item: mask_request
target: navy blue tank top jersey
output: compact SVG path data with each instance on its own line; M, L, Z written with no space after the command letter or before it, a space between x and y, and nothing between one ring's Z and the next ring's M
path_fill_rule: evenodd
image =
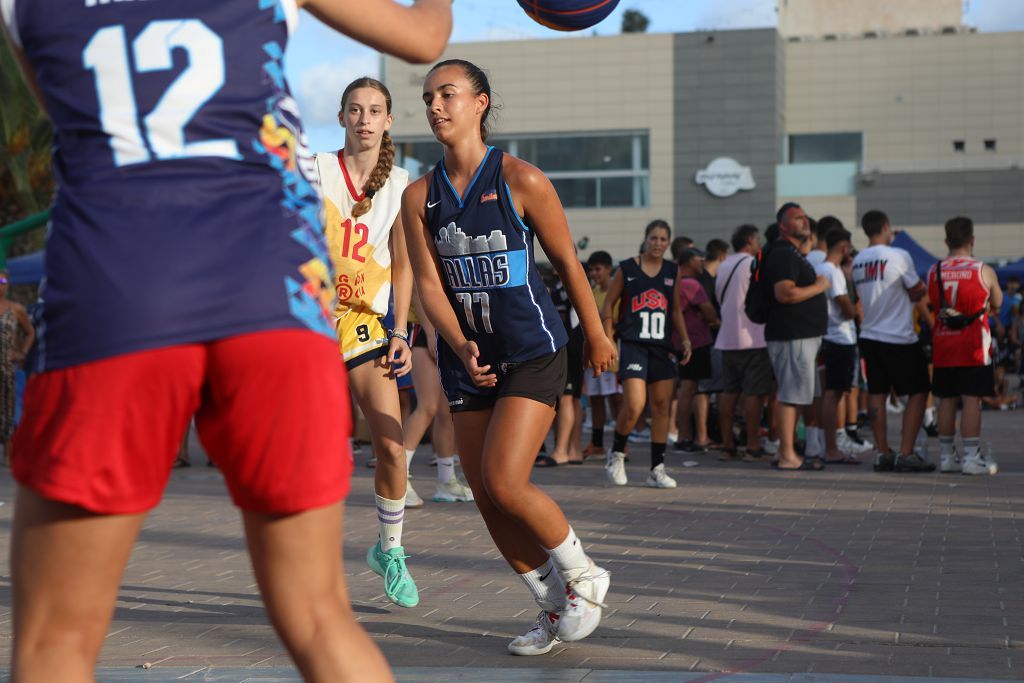
M623 292L619 309L619 318L616 328L618 338L626 341L656 345L672 349L672 323L671 306L678 266L667 260L663 260L662 267L655 276L648 276L634 259L628 259L619 263L623 278Z
M533 232L516 212L510 190L503 176L503 151L489 147L479 169L462 197L453 188L445 171L443 160L436 165L428 192L425 217L442 267L445 290L466 338L476 342L480 349L482 363L496 364L526 361L554 352L566 344L567 334L535 265Z
M53 369L124 353L272 329L306 327L332 337L333 280L323 236L319 194L297 107L285 80L282 57L299 12L294 0L133 0L3 0L4 20L34 71L55 129L53 165L58 184L47 241L39 369Z

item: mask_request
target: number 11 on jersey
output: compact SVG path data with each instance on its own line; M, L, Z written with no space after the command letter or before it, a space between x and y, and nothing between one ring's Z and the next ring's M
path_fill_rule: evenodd
M456 299L462 304L467 322L473 332L479 332L475 316L474 305L479 303L481 313L480 318L482 323L483 329L486 333L493 334L493 330L490 318L490 309L489 294L486 292L461 292L455 294Z

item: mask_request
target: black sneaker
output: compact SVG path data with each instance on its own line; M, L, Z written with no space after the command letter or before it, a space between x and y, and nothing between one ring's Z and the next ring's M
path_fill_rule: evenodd
M706 446L700 445L690 440L684 440L676 442L676 449L685 453L696 454L704 453L708 450Z
M890 450L889 452L885 453L880 452L876 455L873 467L874 471L878 472L885 471L893 471L896 458L896 454Z
M936 468L935 464L929 462L916 453L907 455L901 454L896 457L893 466L894 471L899 472L933 472Z

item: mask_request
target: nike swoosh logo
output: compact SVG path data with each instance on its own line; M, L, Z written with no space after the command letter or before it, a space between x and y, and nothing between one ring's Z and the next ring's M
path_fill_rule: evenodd
M434 203L428 202L427 205L426 205L428 209L437 206L440 202L440 200L437 201L433 202Z
M553 568L547 572L547 573L540 577L539 576L539 581L544 582L553 570Z

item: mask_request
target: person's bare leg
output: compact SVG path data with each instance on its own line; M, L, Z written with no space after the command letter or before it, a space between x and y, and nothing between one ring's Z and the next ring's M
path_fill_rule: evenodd
M800 408L795 405L780 402L776 403L776 419L778 435L780 444L777 455L777 462L784 467L799 467L803 460L797 453L794 446L796 424Z
M442 394L438 412L433 421L431 435L431 440L434 451L439 458L452 457L456 452L454 429L452 418L448 408L447 402Z
M454 413L456 440L465 476L474 494L475 503L498 549L516 573L523 574L539 567L548 561L547 548L555 548L568 535L568 524L559 506L541 490L528 482L534 458L554 417L552 408L526 398L510 397L500 401L524 401L538 407L521 416L511 415L505 410L500 418L507 423L499 426L494 422L497 409ZM495 477L510 476L509 481L492 483L499 494L505 496L524 495L528 509L525 516L514 516L493 498L489 485ZM513 440L508 443L500 441L507 435ZM491 444L500 444L501 448L491 449Z
M649 403L651 414L651 443L666 443L669 426L669 410L674 390L674 380L664 380L648 384ZM682 408L682 401L679 406Z
M573 398L574 422L573 422L568 454L569 462L582 462L582 435L584 416L581 398Z
M692 420L693 414L693 405L697 387L697 382L693 380L687 380L683 379L680 383L676 424L679 432L679 437L681 441L694 441L694 432Z
M292 657L304 680L311 683L343 681L393 681L390 669L379 649L355 620L350 605L341 556L344 510L341 502L329 506L290 515L273 515L244 511L243 518L254 571L271 621Z
M595 395L590 397L592 427L594 431L603 430L607 420L607 414L605 401L605 397L600 395ZM590 441L593 445L593 440Z
M739 398L739 394L725 393L720 394L719 405L719 423L722 440L722 445L723 449L732 449L736 447L733 429L735 421L736 406ZM748 424L748 433L752 427Z
M923 423L925 407L928 393L910 395L902 417L901 454L910 454L914 452L914 445Z
M707 428L707 423L709 408L709 394L697 393L694 398L693 403L693 416L695 429L694 438L695 443L702 445L708 445L710 441Z
M413 367L412 371L417 401L416 407L408 417L403 420L403 434L404 450L416 450L439 410L442 396L436 367L426 349L413 347Z
M747 427L746 433L747 447L748 452L760 449L760 426L762 407L764 403L765 396L743 396L746 423Z
M887 425L886 402L889 394L869 394L868 399L868 409L872 432L878 452L886 455L889 451L889 445L887 437Z
M824 457L827 461L832 460L844 460L847 456L840 451L837 444L837 427L842 393L834 390L826 390L822 399L822 427L824 431L825 449Z
M14 683L57 681L64 683L92 682L93 672L111 620L122 574L145 515L96 515L77 507L51 501L22 486L17 495L10 559L13 588L13 627L14 635L12 677Z
M395 381L387 376L387 370L380 365L378 360L357 366L348 372L349 383L353 394L369 425L374 453L377 458L374 481L374 487L377 495L390 500L399 500L406 495L407 475L399 398Z
M946 397L939 400L937 420L938 431L940 438L945 437L954 438L956 433L956 419L958 399L954 397ZM980 405L978 409L980 415ZM980 425L980 417L979 418L979 427Z
M970 396L962 396L961 421L960 430L962 438L980 438L982 422L982 414L980 397ZM953 399L953 408L955 416L955 399Z
M627 436L635 427L643 412L647 398L647 384L640 378L629 378L622 382L623 391L620 408L617 414L615 426L616 433Z
M562 394L558 400L558 408L554 421L555 445L551 457L560 464L568 463L571 444L572 432L575 419L575 408L571 394Z

